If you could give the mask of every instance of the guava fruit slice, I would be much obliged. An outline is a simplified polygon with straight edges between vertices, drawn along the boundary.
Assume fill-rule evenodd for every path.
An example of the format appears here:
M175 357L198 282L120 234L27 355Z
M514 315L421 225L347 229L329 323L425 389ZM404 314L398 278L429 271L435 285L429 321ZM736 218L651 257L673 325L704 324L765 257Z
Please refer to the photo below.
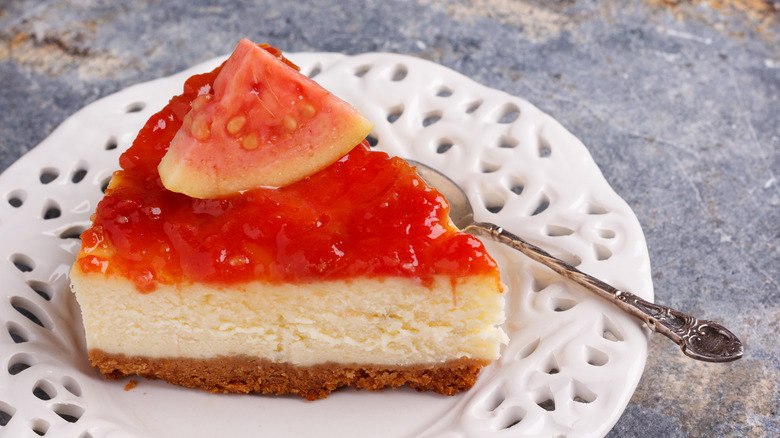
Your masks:
M372 123L351 106L299 72L282 58L246 39L242 39L215 79L213 89L200 90L200 95L192 102L191 109L158 166L161 179L167 189L196 198L219 198L260 187L283 187L303 179L325 168L343 156L363 140L373 127Z

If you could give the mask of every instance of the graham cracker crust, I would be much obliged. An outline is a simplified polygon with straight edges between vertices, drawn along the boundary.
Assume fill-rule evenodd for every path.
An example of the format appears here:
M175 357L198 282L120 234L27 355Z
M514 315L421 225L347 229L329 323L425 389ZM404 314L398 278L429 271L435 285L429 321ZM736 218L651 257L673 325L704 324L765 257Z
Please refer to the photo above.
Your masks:
M235 356L206 359L129 357L121 354L109 354L97 349L93 349L88 352L91 363L110 379L117 379L131 375L138 375L150 379L161 379L173 384L216 392L235 393L296 394L311 400L324 398L335 389L346 386L369 390L378 390L388 387L393 388L406 385L419 391L433 391L441 394L452 395L472 387L481 368L488 365L490 361L462 358L431 365L398 366L330 363L304 367L244 356Z

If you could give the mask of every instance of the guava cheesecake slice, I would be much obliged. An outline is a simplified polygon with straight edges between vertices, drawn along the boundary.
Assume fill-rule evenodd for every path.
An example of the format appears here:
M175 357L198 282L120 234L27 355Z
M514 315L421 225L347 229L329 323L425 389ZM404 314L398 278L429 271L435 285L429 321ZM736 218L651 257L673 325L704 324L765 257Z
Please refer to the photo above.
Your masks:
M188 79L182 93L144 125L131 148L120 157L120 165L92 219L92 226L82 234L82 247L71 271L71 283L82 311L90 362L111 379L131 375L163 379L178 385L220 392L298 394L309 399L323 398L338 387L349 386L373 390L404 385L451 395L472 386L481 368L497 358L506 336L500 326L504 319L502 288L498 268L480 241L455 229L449 221L447 200L421 180L405 161L376 151L362 141L332 163L281 187L259 187L202 199L167 189L157 167L184 126L200 97L219 89L214 86L230 61L212 72ZM241 112L231 107L227 117L212 117L211 123L235 117ZM265 62L241 67L263 72ZM283 60L278 51L265 47L276 62ZM209 98L224 102L225 95ZM316 100L307 102L317 110Z

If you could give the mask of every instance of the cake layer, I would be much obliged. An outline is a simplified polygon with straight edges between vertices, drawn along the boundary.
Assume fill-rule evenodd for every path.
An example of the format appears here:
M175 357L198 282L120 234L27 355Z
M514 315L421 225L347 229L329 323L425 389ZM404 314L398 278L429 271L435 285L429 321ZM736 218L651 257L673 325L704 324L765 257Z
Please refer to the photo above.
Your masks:
M298 366L311 366L328 363L387 365L401 366L440 363L455 359L494 360L499 356L500 344L506 342L506 335L499 326L503 321L503 300L497 275L481 275L458 278L439 276L428 286L410 279L394 277L313 282L295 285L254 282L226 286L192 283L160 286L152 293L138 293L133 282L125 278L82 273L76 264L71 274L71 280L82 310L89 350L99 350L110 355L122 354L128 357L204 359L239 355Z
M430 390L442 394L451 395L474 386L479 370L489 362L472 359L454 359L439 364L396 366L365 364L340 364L328 363L304 367L243 356L223 357L208 359L130 357L120 354L108 354L100 350L89 350L90 361L110 378L116 379L129 375L139 375L144 377L162 379L177 385L208 390L213 392L297 394L312 400L325 397L338 387L347 386L370 390L377 390L387 387L393 388L407 385L419 391Z

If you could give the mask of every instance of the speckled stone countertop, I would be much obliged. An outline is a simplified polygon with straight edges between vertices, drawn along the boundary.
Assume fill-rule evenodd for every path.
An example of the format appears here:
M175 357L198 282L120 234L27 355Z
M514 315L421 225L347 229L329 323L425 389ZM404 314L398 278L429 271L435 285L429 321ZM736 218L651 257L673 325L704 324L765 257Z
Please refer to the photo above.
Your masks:
M127 86L176 72L232 50L240 37L270 43L288 51L331 51L353 54L376 51L404 53L438 62L489 86L525 98L554 117L584 142L614 189L631 205L643 227L649 247L657 302L706 318L721 321L742 338L747 348L743 360L726 364L707 364L688 359L667 339L654 336L642 381L609 437L780 436L780 117L780 4L761 0L703 1L665 0L617 1L397 0L282 2L257 1L223 2L196 0L117 2L97 0L3 0L0 11L0 172L45 138L64 119L88 103Z

